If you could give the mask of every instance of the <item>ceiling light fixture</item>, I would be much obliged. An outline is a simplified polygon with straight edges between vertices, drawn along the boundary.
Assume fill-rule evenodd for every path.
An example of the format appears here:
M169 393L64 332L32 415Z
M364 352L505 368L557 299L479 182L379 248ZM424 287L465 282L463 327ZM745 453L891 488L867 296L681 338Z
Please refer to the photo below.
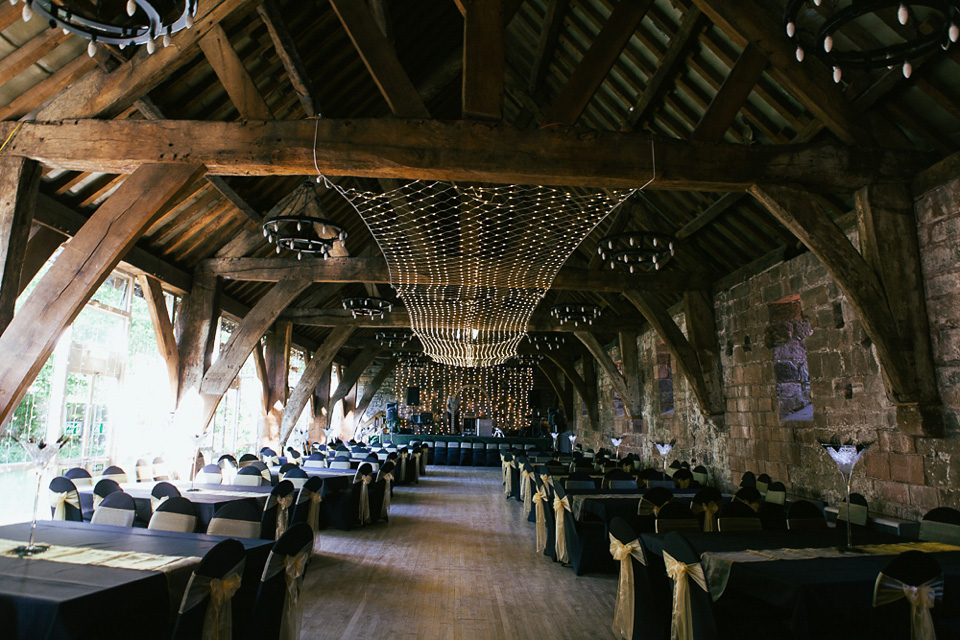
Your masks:
M613 270L619 265L634 273L636 269L645 270L653 269L658 271L670 256L674 255L674 238L667 234L642 231L634 231L610 235L602 238L597 249L598 254Z

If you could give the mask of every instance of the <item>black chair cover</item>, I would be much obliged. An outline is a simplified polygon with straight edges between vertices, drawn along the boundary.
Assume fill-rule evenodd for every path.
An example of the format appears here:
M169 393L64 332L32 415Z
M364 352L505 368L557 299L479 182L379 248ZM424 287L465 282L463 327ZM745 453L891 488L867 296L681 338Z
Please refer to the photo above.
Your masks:
M217 544L206 553L201 561L193 571L193 575L216 579L223 579L229 571L238 565L244 560L245 550L242 544L236 540L228 539ZM174 625L172 640L201 640L203 627L209 596L207 596L204 601L185 611L178 613ZM234 630L242 626L242 616L238 616L238 608L242 614L242 608L236 607L234 611ZM193 584L192 581L182 600L181 609L188 599Z

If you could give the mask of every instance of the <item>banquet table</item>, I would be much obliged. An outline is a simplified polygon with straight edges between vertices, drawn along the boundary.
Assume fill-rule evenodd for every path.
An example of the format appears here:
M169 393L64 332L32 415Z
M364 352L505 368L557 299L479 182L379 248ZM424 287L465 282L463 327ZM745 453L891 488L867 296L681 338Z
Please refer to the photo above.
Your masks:
M43 555L23 559L0 553L0 636L12 640L113 640L169 638L172 621L192 570L203 555L224 538L199 534L189 534L61 521L40 521L37 530L37 542L67 547L79 547L97 552L135 552L167 557L175 562L164 570L146 570L44 560ZM234 617L241 625L251 607L272 540L240 539L247 552L242 586L235 597ZM0 541L26 541L29 537L29 523L0 526Z
M581 521L589 519L600 520L608 525L613 518L637 515L639 504L646 490L627 490L603 490L595 494L579 495L571 499L571 510L574 514L576 519ZM675 501L688 504L699 489L677 490L672 491Z
M955 616L960 609L960 546L953 550L937 550L945 547L936 543L919 543L885 533L866 530L859 531L854 542L871 553L837 553L836 546L846 537L843 529L830 529L822 532L793 532L773 531L689 534L685 536L700 554L715 599L756 602L770 619L776 619L792 638L803 639L878 637L873 621L876 615L872 606L873 591L878 572L898 553L911 548L929 550L942 568L945 582L944 598L934 609L935 618L943 613ZM651 571L663 572L662 549L663 534L640 534ZM726 561L728 569L725 585L717 579L717 567ZM789 556L796 553L798 559L769 559L763 556ZM750 553L733 554L746 550L757 551L757 559L749 558ZM651 580L651 584L668 585L665 580ZM788 548L794 552L774 553Z
M259 508L263 508L272 488L268 486L247 486L204 484L199 483L195 485L196 490L192 490L189 482L176 483L181 494L193 503L197 514L197 531L204 531L217 510L226 504L239 500L252 499L256 501ZM120 485L122 490L130 495L134 500L139 521L148 521L152 513L151 492L156 482L124 483ZM82 510L86 512L92 509L93 501L93 488L78 491Z

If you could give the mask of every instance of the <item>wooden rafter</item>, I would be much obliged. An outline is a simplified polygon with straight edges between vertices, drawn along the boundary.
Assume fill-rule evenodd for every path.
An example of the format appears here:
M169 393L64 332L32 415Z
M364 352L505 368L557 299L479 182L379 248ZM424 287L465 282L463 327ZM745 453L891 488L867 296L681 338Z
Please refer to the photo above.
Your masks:
M471 0L467 7L464 22L462 109L464 118L500 120L502 116L502 106L505 68L504 49L504 29L503 22L504 0Z
M542 362L537 365L546 378L556 394L567 419L572 418L573 414L572 400L571 396L564 387L556 369L545 362Z
M165 300L161 282L152 276L141 274L138 278L154 331L158 349L166 364L172 397L176 399L179 394L179 353L168 309Z
M642 419L641 397L639 395L639 384L628 382L625 373L621 373L607 351L594 334L583 331L578 331L574 333L588 350L610 379L611 383L622 399L627 417L637 421ZM633 373L638 376L638 371Z
M204 36L200 38L198 44L239 112L242 119L249 120L270 120L274 117L270 109L243 63L230 42L223 28L219 24L213 26Z
M7 147L9 153L30 157L57 168L127 174L142 164L161 161L200 162L214 175L308 175L315 172L313 151L315 130L318 143L317 165L324 174L383 178L460 180L523 184L553 184L600 187L636 187L647 182L653 170L649 135L598 131L586 132L557 127L534 131L518 131L507 125L464 121L346 120L325 119L317 121L222 122L202 121L84 120L58 123L24 123ZM925 154L909 151L814 145L712 145L655 138L657 177L647 188L661 190L741 191L755 183L796 184L815 192L832 192L857 188L873 182L905 182L928 162ZM10 135L15 123L0 123L0 137Z
M562 28L565 15L569 4L569 0L549 0L547 6L533 63L531 65L531 71L528 86L530 95L536 95L542 85L554 53Z
M355 409L356 419L357 425L361 422L364 415L371 402L387 377L393 373L399 361L397 358L391 358L381 364L380 368L368 384L364 387L363 394L357 402Z
M743 51L695 128L691 139L713 143L719 143L768 65L767 57L752 44L748 44Z
M653 4L653 0L621 0L616 6L595 40L587 51L545 115L545 125L560 124L574 124L607 75L623 49L650 8Z
M596 379L592 356L586 356L583 360L584 375L582 378L570 360L560 354L556 355L548 354L547 358L552 361L573 385L587 409L590 426L593 430L599 430L599 417L596 384ZM572 420L573 416L568 414L568 420Z
M338 386L330 396L327 405L327 410L328 416L332 411L333 406L339 401L346 397L355 386L360 377L373 362L376 357L382 350L382 348L372 347L363 350L355 357L341 374L338 382Z
M281 61L301 104L307 116L315 116L318 112L318 108L315 102L310 76L298 52L291 34L275 0L265 0L256 8L266 27L278 56Z
M5 156L0 159L0 334L7 328L14 316L14 310L20 290L22 269L37 200L41 169L37 163L23 158Z

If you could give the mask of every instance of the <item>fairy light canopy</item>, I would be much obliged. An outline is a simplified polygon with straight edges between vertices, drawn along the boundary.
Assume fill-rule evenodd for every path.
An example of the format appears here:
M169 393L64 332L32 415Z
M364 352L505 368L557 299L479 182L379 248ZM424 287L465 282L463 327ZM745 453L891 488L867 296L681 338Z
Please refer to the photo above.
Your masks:
M474 185L413 181L384 193L340 189L341 193L353 204L378 243L389 267L391 282L410 315L412 332L421 340L425 353L438 363L462 367L484 367L502 364L517 354L518 344L526 334L529 319L549 288L561 266L598 223L631 194L631 190L586 191L544 186L496 185Z

